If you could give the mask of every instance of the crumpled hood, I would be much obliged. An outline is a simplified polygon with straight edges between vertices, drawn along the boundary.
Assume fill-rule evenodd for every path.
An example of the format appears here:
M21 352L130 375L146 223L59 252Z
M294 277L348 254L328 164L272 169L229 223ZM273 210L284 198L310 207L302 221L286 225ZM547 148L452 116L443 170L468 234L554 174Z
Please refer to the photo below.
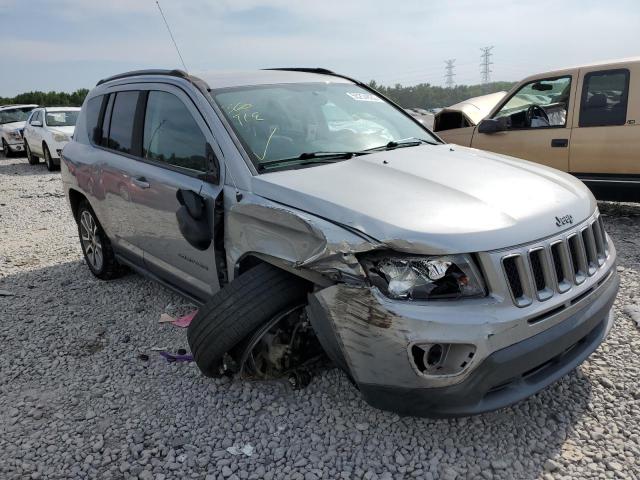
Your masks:
M75 126L58 126L54 127L50 127L52 132L57 133L62 133L71 136L74 132Z
M488 251L530 242L555 234L588 218L597 206L591 192L580 181L565 173L540 165L506 156L453 145L424 145L371 154L336 163L301 169L276 172L253 177L253 192L269 199L356 229L397 250L418 253L455 253ZM573 223L558 227L556 217L572 216Z
M26 121L18 121L20 122L15 122L7 123L0 125L0 128L8 132L9 131L17 129L21 129L25 127L26 123Z

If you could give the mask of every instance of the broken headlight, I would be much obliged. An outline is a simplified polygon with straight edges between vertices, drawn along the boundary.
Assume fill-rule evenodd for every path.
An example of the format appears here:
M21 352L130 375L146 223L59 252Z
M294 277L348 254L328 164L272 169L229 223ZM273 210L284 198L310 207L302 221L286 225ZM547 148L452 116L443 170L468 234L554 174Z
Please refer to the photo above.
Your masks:
M422 256L392 256L379 254L365 257L361 261L372 284L378 288L389 297L395 299L411 299L415 300L446 299L464 297L477 297L486 295L484 283L478 269L469 255L452 255L432 257Z

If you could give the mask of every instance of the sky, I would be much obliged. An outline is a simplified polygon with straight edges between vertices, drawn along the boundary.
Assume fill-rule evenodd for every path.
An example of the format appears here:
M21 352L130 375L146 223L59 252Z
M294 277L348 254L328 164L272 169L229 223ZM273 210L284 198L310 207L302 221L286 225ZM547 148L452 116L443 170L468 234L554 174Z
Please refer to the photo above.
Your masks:
M481 47L493 46L491 80L516 81L529 74L601 60L640 55L637 33L640 23L640 0L537 0L533 1L463 0L436 1L424 0L381 1L377 0L159 0L190 73L214 70L243 70L287 66L323 67L367 81L373 79L385 85L429 83L444 86L445 60L455 59L454 81L458 84L480 84ZM180 62L154 0L0 0L0 97L32 90L72 90L92 87L99 79L125 71L146 68L181 68Z

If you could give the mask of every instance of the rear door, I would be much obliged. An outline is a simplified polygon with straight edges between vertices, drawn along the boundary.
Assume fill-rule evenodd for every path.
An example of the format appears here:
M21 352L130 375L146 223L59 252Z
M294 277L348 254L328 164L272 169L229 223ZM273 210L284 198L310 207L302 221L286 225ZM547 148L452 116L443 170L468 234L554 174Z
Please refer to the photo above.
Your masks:
M472 147L513 156L532 161L565 171L569 169L569 148L573 115L572 108L575 96L575 82L571 73L556 77L535 79L523 85L502 103L500 107L488 118L499 119L505 123L506 130L494 133L479 133L477 126L472 141Z
M614 182L620 180L634 180L640 182L640 89L638 85L640 81L640 65L635 64L620 68L591 67L581 70L578 86L581 101L577 113L577 119L573 129L570 153L570 171L583 179L597 178L599 182Z

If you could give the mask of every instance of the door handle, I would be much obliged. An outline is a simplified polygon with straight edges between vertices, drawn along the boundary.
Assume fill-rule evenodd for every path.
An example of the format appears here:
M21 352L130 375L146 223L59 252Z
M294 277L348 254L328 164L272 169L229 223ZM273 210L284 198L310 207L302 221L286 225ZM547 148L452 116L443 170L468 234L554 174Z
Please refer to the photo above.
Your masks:
M138 187L142 189L146 189L150 188L150 184L147 181L145 177L139 177L135 178L132 178L132 183Z
M564 148L568 147L568 143L569 143L568 139L552 139L551 142L551 147Z

